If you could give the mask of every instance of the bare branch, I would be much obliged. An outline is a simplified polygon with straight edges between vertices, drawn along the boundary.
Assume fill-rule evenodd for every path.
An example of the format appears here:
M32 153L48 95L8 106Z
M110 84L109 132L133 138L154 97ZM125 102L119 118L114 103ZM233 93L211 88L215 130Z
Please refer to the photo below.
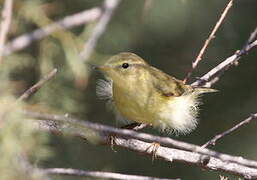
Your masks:
M84 170L74 169L68 168L70 169L60 168L51 168L47 169L40 169L43 173L50 174L62 175L77 176L83 176L103 178L108 178L120 180L125 180L123 179L130 180L176 180L174 179L160 178L144 176L135 175L131 175L116 173L107 172L95 171L88 171ZM180 179L175 179L178 180Z
M257 26L255 29L251 34L245 46L242 50L240 50L238 54L240 55L238 56L241 56L248 53L249 50L257 45Z
M83 61L87 61L93 51L96 46L97 42L100 37L104 32L112 16L114 11L118 5L120 1L121 0L105 0L104 2L103 9L104 9L102 14L92 34L89 38L85 44L83 49L81 53L80 54L81 59L83 59Z
M186 76L184 80L184 83L186 83L188 79L191 75L194 70L197 66L200 61L202 60L202 56L203 56L211 40L215 38L215 34L219 28L222 23L228 12L232 6L233 2L233 0L230 0L227 5L220 17L212 31L209 36L205 42L196 59L195 60L192 64L192 68L191 69Z
M54 115L43 113L31 112L27 111L23 111L23 115L33 118L42 120L49 120L66 123L71 124L75 126L82 127L103 133L112 134L133 138L148 142L155 142L159 143L164 146L173 147L193 152L200 153L200 154L209 156L214 157L223 161L228 162L234 163L245 166L257 168L257 161L250 160L237 156L233 156L226 154L221 153L214 151L192 144L172 139L173 138L166 137L156 136L144 133L139 133L131 130L123 129L119 129L104 125L90 122L88 121L83 121L73 118L66 117L64 116Z
M197 166L203 168L216 171L223 171L232 174L238 175L243 177L247 179L257 178L257 169L235 163L230 162L226 161L210 156L203 155L195 152L191 152L183 150L171 148L160 146L155 153L156 157L162 159L166 161L171 162L175 161ZM134 151L138 152L142 155L143 154L147 155L152 156L153 152L150 147L152 147L152 143L157 141L152 141L146 142L135 139L129 139L126 137L122 137L115 135L114 142L111 142L108 134L104 133L99 130L102 135L102 140L104 144L109 145L113 145L110 143L113 143L118 146ZM40 130L44 130L54 132L65 133L68 127L64 128L60 125L51 123L48 123L52 121L44 120L34 121L32 122L39 122ZM82 130L75 128L72 132L68 130L69 134L76 136L82 137L83 138L87 138L83 134L77 133ZM133 131L130 133L134 133ZM71 127L70 125L67 126ZM37 125L39 124L34 124Z
M257 34L257 26L255 29L251 34L246 44L246 46L250 44L254 41L256 40Z
M12 8L13 0L5 0L4 5L2 12L2 17L0 27L0 63L2 62L2 58L5 44L6 38L7 40L7 35L9 31L11 23L12 13Z
M234 54L226 59L221 63L215 67L203 76L193 83L190 85L195 86L211 87L214 83L218 81L221 75L233 65L235 65L237 64L239 59L244 55L245 55L253 48L257 46L257 42L256 38L257 32L257 26L256 28L252 34L251 35L245 46Z
M53 70L44 77L38 82L27 90L19 97L17 101L22 101L27 99L33 94L47 82L54 77L57 72L57 69L55 69Z
M203 145L201 146L204 148L208 147L210 145L215 145L216 141L225 136L231 133L241 127L249 123L253 120L257 118L257 113L253 114L251 116L244 120L239 123L233 127L226 131L222 133L217 135L213 138L207 142Z
M36 40L39 40L49 35L54 32L64 28L67 29L84 24L94 21L100 17L101 13L101 12L100 8L91 8L93 9L86 10L66 17L60 20L45 27L38 29L37 29L30 33L27 33L16 38L7 44L4 50L4 55L8 55L16 51L18 51L26 47Z
M175 161L197 166L206 169L213 171L221 171L232 174L241 176L247 179L253 179L257 178L257 169L255 168L250 168L246 166L240 165L236 163L229 162L213 157L202 155L198 153L185 151L183 150L171 148L160 146L156 152L155 156L166 161L171 162ZM146 143L146 142L134 139L130 139L118 137L116 138L115 139L115 144L118 146L138 152L146 154L150 156L152 156L153 152L148 148L152 146L152 143Z

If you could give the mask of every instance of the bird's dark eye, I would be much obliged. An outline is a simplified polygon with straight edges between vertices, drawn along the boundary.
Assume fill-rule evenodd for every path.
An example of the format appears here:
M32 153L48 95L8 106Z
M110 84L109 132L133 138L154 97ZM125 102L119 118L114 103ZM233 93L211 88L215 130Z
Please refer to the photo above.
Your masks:
M127 63L123 63L122 65L122 69L123 68L125 69L129 67L129 64Z

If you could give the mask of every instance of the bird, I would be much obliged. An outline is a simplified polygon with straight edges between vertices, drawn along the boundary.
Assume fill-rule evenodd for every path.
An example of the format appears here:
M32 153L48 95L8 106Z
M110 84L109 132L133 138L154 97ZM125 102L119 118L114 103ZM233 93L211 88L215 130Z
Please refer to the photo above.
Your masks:
M186 84L182 81L150 65L141 57L131 52L123 52L109 58L104 64L96 67L99 70L105 75L105 80L100 80L97 84L96 92L98 97L102 99L107 99L109 106L112 106L118 119L124 119L141 124L141 123L153 126L167 133L186 134L195 129L198 123L199 106L201 103L200 96L204 93L217 92L217 90L203 87L196 87Z

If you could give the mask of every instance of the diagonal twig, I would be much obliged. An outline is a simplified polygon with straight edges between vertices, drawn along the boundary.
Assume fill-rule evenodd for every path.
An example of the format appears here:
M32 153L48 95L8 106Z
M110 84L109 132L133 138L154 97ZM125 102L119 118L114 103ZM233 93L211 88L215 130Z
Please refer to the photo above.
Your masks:
M247 54L251 50L255 47L257 46L257 26L255 29L248 40L246 44L241 50L237 51L231 56L227 58L221 63L215 67L203 76L190 85L195 86L211 87L214 83L218 81L221 75L233 65L236 65L239 59L243 56Z
M221 15L215 26L211 32L209 36L206 40L198 55L194 61L193 60L192 66L190 70L187 74L185 78L184 79L184 83L186 83L188 79L191 75L194 70L202 59L203 56L208 46L211 41L211 40L215 38L215 34L219 28L222 23L228 12L232 6L233 2L233 0L230 0Z
M241 127L249 123L255 119L257 118L257 112L256 114L252 114L251 116L244 120L239 123L226 131L217 135L203 145L201 146L204 148L208 147L210 145L215 145L216 141L225 136L231 133Z
M99 178L104 178L120 180L125 180L123 179L130 180L180 180L178 179L174 179L162 178L152 177L146 176L132 175L117 173L106 172L98 171L89 171L77 169L73 169L69 168L70 169L60 168L50 168L48 169L38 169L42 172L48 174L60 175L79 176L83 176Z
M143 22L144 22L147 17L149 16L149 12L153 6L153 0L145 0L143 7L142 14L141 18Z
M7 35L9 31L11 23L12 14L12 10L13 0L5 0L4 5L2 12L1 22L0 27L0 63L2 62L2 58L4 50L5 42L7 38Z
M255 29L251 34L248 40L243 48L238 52L238 56L241 56L248 53L249 50L257 45L257 26Z
M114 12L120 1L121 0L105 0L104 2L103 9L104 9L102 14L91 35L85 44L83 49L80 54L80 56L83 61L87 61L93 51L96 46L97 42L100 37L104 32Z
M27 99L33 94L47 82L55 76L57 72L57 69L54 69L44 77L38 82L31 87L27 90L19 97L17 101L23 101Z

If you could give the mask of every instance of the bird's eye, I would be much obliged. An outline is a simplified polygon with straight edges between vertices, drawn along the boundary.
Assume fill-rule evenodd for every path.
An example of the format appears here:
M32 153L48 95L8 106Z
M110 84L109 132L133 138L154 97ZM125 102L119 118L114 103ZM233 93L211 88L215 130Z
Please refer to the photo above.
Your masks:
M129 67L129 64L127 63L123 63L122 65L122 69L123 68L125 69Z

